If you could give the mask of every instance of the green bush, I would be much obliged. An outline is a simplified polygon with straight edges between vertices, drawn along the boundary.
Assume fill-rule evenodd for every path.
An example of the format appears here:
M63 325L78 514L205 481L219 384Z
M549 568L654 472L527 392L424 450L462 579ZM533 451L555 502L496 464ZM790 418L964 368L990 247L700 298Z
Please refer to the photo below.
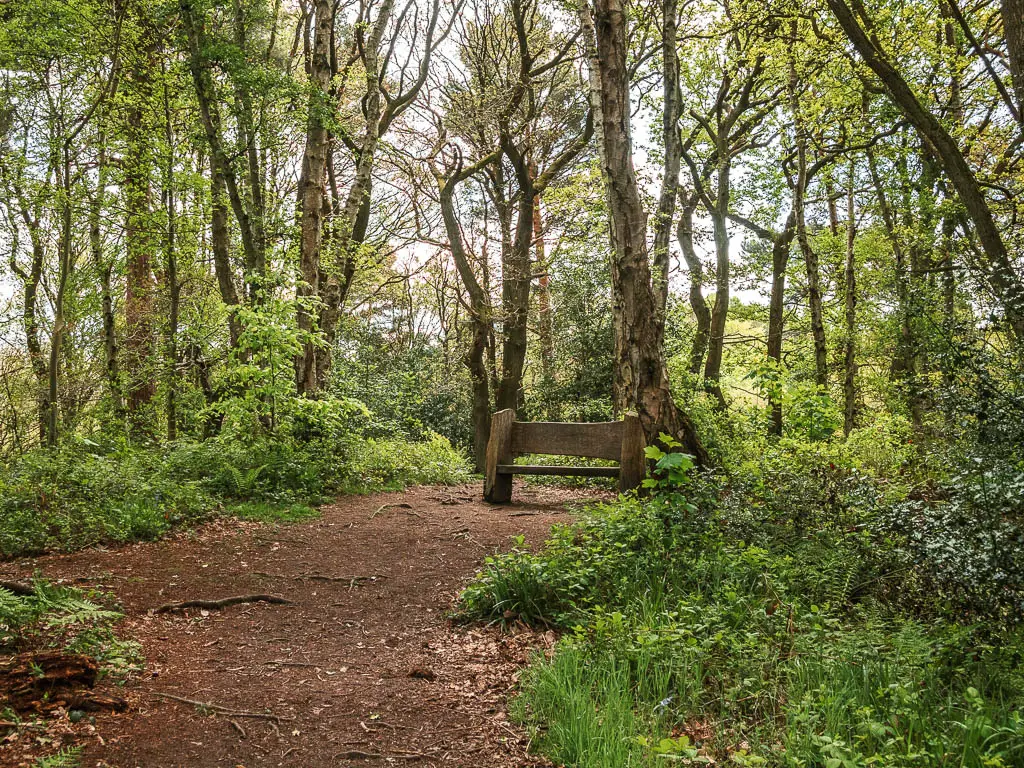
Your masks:
M102 447L90 442L69 445L58 451L37 450L25 454L9 466L0 484L0 557L36 554L49 550L73 550L99 543L156 539L177 526L193 525L225 508L260 519L300 519L308 509L340 492L371 492L421 483L458 483L470 477L467 461L446 439L435 435L420 443L364 439L321 417L302 428L320 435L305 442L281 436L242 440L224 435L204 441L179 441L155 448Z
M797 539L768 512L759 528L755 514L746 525L752 542L733 538L734 527L701 502L681 511L659 497L647 502L627 500L591 508L573 525L557 527L541 552L530 553L520 543L509 553L491 558L461 597L464 617L556 625L567 631L550 660L539 656L525 675L515 712L533 730L540 750L565 766L655 766L670 760L712 761L717 764L841 768L853 766L1007 768L1024 762L1024 676L1019 671L1024 649L1024 629L1012 624L957 624L944 613L908 616L900 592L916 583L893 572L895 548L883 546L868 528L837 525L811 530ZM674 492L696 494L692 485Z

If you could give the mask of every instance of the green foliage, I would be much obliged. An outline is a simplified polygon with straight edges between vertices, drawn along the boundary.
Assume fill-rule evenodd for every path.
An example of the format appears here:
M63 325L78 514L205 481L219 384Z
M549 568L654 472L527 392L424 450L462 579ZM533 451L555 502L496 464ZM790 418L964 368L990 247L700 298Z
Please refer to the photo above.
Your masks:
M82 747L74 747L72 748L65 748L54 754L46 757L40 758L36 764L36 768L80 768Z
M1024 629L1010 621L969 624L932 602L907 600L903 592L928 589L923 570L907 570L902 540L890 540L871 522L870 509L855 510L855 493L841 483L832 490L852 503L805 515L803 535L794 536L792 515L765 502L739 521L731 494L743 505L757 499L757 482L738 486L717 505L701 487L701 478L679 479L649 502L625 499L588 510L574 525L558 527L544 548L534 555L519 544L508 554L492 557L463 594L461 608L467 617L552 624L569 630L550 659L538 657L526 674L515 711L535 732L536 743L546 755L566 766L653 766L674 759L721 764L807 767L1012 766L1024 761L1024 678L1018 668L1024 649ZM867 482L847 464L835 477ZM669 511L680 493L687 508ZM801 501L811 510L818 500Z
M12 652L23 647L41 644L91 656L100 661L102 673L120 679L141 669L141 646L136 642L119 638L112 628L123 616L120 611L108 606L109 596L97 593L86 594L78 590L54 585L38 578L33 582L34 592L30 595L16 595L0 587L0 650Z
M469 477L466 458L442 437L434 435L424 442L364 439L346 425L366 416L365 408L342 401L329 401L297 410L289 428L311 438L304 441L282 435L244 440L225 433L206 441L180 441L153 448L103 448L88 440L56 451L31 451L9 466L0 486L0 554L9 557L56 549L73 550L105 541L152 540L179 526L195 524L225 507L251 519L297 520L309 515L309 504L318 504L339 492L366 492L399 488L412 483L460 483Z

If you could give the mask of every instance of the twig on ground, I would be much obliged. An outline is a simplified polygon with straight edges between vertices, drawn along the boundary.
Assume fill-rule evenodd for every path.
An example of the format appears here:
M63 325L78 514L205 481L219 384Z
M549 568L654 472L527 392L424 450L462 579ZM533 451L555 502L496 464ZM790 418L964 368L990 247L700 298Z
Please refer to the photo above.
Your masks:
M262 594L254 594L229 597L217 600L192 600L175 603L167 603L154 609L154 613L161 613L176 612L191 608L195 608L211 610L217 610L234 605L261 602L284 605L293 604L290 600L278 596Z
M238 732L243 739L247 738L247 734L245 730L237 721L228 719L228 721L233 728Z

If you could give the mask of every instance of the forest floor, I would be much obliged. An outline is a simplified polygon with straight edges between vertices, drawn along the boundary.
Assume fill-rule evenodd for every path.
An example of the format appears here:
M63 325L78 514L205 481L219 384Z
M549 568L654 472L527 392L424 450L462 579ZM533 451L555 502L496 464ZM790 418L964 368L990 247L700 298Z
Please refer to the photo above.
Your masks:
M128 712L97 715L94 723L57 718L42 734L24 731L0 745L0 766L34 765L34 758L69 745L82 745L81 766L124 768L303 766L437 765L502 767L547 765L527 755L528 737L507 717L506 704L521 669L536 648L551 648L554 636L527 630L453 624L448 617L458 593L486 555L511 547L510 537L522 534L530 545L540 544L554 523L568 520L566 506L595 492L518 485L514 503L499 507L483 503L478 486L416 488L400 493L344 497L322 509L321 518L292 525L268 525L225 518L157 542L26 559L0 566L0 576L19 578L38 572L54 582L113 591L126 612L118 634L140 641L146 661L144 671L108 692L128 698ZM156 614L152 610L168 602L220 598L264 592L285 598L290 604L250 603L225 608ZM206 709L181 699L211 704Z

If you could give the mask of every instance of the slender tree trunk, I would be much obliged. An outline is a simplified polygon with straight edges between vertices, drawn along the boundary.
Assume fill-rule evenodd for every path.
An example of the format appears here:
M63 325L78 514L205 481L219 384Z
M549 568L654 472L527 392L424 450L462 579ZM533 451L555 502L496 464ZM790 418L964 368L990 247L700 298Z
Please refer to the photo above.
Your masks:
M632 160L630 117L629 77L626 65L626 14L622 0L598 0L595 29L598 75L600 90L593 98L601 103L601 157L605 172L612 242L614 247L611 269L613 283L618 286L615 299L619 304L615 337L615 363L616 403L620 412L635 411L641 420L649 443L655 444L661 431L674 435L700 464L708 464L709 457L688 416L677 408L671 394L657 314L657 302L647 254L646 234L647 216L643 208Z
M855 212L855 161L851 159L849 171L850 175L847 202L846 252L844 274L844 328L845 332L844 351L844 435L849 436L855 425L856 407L856 377L857 373L856 354L856 273L855 250L856 227Z
M328 122L331 118L330 101L330 83L332 75L331 43L333 36L335 3L331 0L317 0L315 4L316 19L313 46L310 59L310 89L305 146L302 159L298 188L300 230L297 326L301 332L311 333L314 329L314 317L310 302L320 294L320 269L327 160L329 149ZM296 383L299 394L316 395L319 385L316 373L318 349L310 340L305 344L296 364Z
M711 330L711 314L703 294L704 271L702 263L694 248L693 214L697 205L697 196L684 199L676 232L677 240L690 275L689 302L695 317L696 327L690 355L689 372L695 376L699 374L703 365Z
M104 140L101 136L98 165L98 182L97 189L90 202L90 246L93 262L99 276L104 356L104 369L108 393L118 420L122 419L124 406L121 387L112 286L112 262L104 257L101 227L102 212L105 196L107 162Z
M815 361L816 383L823 391L827 391L828 381L828 371L827 348L824 325L822 293L820 283L820 272L817 254L811 245L806 223L806 214L805 205L808 180L805 138L802 127L797 125L797 177L794 193L794 211L796 219L796 238L805 263L810 317Z
M238 349L241 330L241 325L238 311L240 303L239 294L231 264L230 253L230 236L228 220L228 208L224 178L216 161L211 156L211 247L215 272L221 297L228 310L228 325L230 346L233 350Z
M901 381L905 389L913 427L917 432L922 429L923 417L916 391L916 359L915 350L917 345L910 319L911 315L909 289L905 252L897 230L896 221L878 170L873 151L869 149L866 154L869 171L875 191L887 236L893 251L895 266L895 284L899 317L899 334L892 370L895 379Z
M682 155L682 146L679 128L682 106L677 45L678 0L662 0L662 37L661 46L662 58L663 100L662 127L665 149L662 181L654 230L652 275L654 280L656 309L661 316L660 323L663 333L669 293L670 247L677 196Z
M63 198L61 202L61 227L58 247L59 259L57 287L54 303L54 312L48 373L49 379L47 433L46 445L51 448L57 448L59 437L60 369L63 339L66 329L65 304L67 284L72 267L72 216L71 145L66 140L60 152L58 182L61 188Z
M796 220L795 211L791 209L783 230L772 239L772 277L769 304L769 317L767 335L767 357L774 365L781 384L781 378L783 370L783 360L782 356L785 318L785 297L786 275L792 242L795 234ZM781 392L774 388L769 397L770 418L768 433L773 436L781 437L783 430L783 413Z
M125 112L126 151L123 189L125 213L126 286L125 307L125 364L127 380L126 400L131 432L140 435L149 434L153 431L148 410L156 392L155 371L155 301L156 289L153 267L154 253L157 247L153 233L155 228L151 174L155 165L151 134L153 127L151 109L153 98L153 66L155 54L147 29L144 33L144 48L126 83L127 97L130 101Z
M721 367L724 349L725 333L730 297L730 278L729 237L727 215L730 198L730 164L728 160L726 147L719 147L719 164L715 207L709 211L713 224L716 259L716 288L715 299L711 312L708 349L704 373L705 388L716 397L718 408L724 410L727 405L720 383Z
M175 440L177 435L178 355L178 339L181 287L178 277L177 260L177 218L175 192L175 145L170 102L166 80L163 91L166 148L167 152L164 189L163 191L166 221L165 268L168 293L168 314L166 348L166 427L168 440Z
M553 364L554 350L552 324L552 311L550 281L550 266L548 262L545 245L543 217L541 209L541 194L535 196L533 211L533 227L534 249L536 267L539 274L537 289L538 311L538 335L540 350L542 379L546 382L553 382L554 375ZM536 177L536 166L532 172Z
M486 449L490 434L490 377L486 358L488 345L488 338L492 330L491 314L487 291L477 278L466 250L454 204L454 196L458 183L467 178L480 167L479 163L468 169L462 169L447 179L435 173L439 191L439 199L443 222L457 272L469 298L468 305L472 334L470 346L463 360L469 371L472 384L472 419L474 427L474 461L477 471L483 471L486 463Z

